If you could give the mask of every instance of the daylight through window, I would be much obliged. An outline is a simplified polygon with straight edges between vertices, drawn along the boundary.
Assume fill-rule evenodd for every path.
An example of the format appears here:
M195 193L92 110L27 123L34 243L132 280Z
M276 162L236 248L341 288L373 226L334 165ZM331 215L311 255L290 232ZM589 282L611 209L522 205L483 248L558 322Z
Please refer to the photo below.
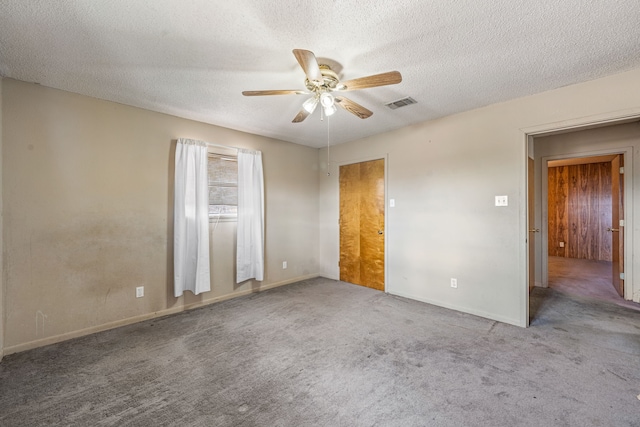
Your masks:
M225 155L209 153L208 162L209 198L209 218L237 218L238 191L238 177L237 156L233 155Z

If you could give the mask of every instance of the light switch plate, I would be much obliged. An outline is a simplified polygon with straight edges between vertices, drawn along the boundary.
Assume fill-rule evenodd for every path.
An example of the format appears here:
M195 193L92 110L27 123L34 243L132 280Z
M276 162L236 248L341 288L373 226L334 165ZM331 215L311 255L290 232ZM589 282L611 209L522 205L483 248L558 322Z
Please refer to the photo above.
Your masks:
M389 199L389 206L391 207L395 207L395 199Z
M505 196L495 196L495 206L508 206L508 196L504 195Z

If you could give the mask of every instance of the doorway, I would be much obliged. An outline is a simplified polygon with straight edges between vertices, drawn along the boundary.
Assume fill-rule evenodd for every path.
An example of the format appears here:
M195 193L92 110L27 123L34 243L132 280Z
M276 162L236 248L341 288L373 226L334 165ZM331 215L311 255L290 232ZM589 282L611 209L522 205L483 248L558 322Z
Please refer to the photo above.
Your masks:
M339 215L340 247L340 280L351 283L383 291L385 290L385 266L384 237L385 223L385 190L384 159L363 162L340 166L339 173L340 207Z
M549 247L550 236L553 232L547 219L550 214L548 203L549 182L547 163L557 161L578 164L589 163L578 159L589 158L589 162L612 162L616 155L620 154L621 166L624 170L620 176L620 189L611 193L620 195L620 218L611 218L601 230L611 238L618 235L619 239L617 243L612 240L610 246L619 248L621 268L616 275L620 280L618 290L622 291L624 299L640 302L640 290L634 283L633 274L638 268L638 264L632 256L632 250L636 244L633 238L633 223L639 200L634 197L633 186L637 188L640 177L634 173L634 154L640 151L640 123L637 119L606 123L587 127L553 131L547 129L545 133L537 131L534 136L529 132L528 137L529 145L528 156L535 158L536 204L534 225L541 229L535 244L536 260L534 265L536 286L549 287L549 255L553 255L554 246ZM557 241L555 248L559 250L560 242L568 243L569 235ZM614 274L610 269L609 286L612 286ZM577 185L582 186L581 179L576 178ZM619 170L618 166L611 165L612 169ZM577 237L583 238L578 232ZM625 222L620 226L620 220Z
M524 325L528 325L531 319L529 288L526 283L535 280L535 287L533 291L538 293L549 286L548 213L548 187L547 162L553 160L622 154L626 160L620 193L624 207L622 213L625 224L619 231L623 238L618 243L623 249L621 257L624 264L622 288L624 288L624 299L616 297L623 305L640 303L640 287L634 284L633 273L638 270L639 264L632 255L633 249L639 245L633 239L634 222L640 199L634 197L634 189L640 185L640 176L634 173L634 165L635 153L640 152L640 109L637 113L625 115L607 114L597 117L575 119L560 123L540 125L523 130L527 149L523 161L526 166L527 157L534 158L535 204L535 216L528 219L529 228L540 228L540 233L531 233L524 228L521 232L535 235L535 263L529 263L525 257L527 267L523 275L523 301L525 301ZM610 269L611 275L608 279L609 286L613 289L611 282L614 273ZM529 280L525 274L534 271ZM529 248L525 253L529 256Z
M572 295L622 300L624 296L624 273L623 220L623 183L622 175L623 156L619 154L552 160L547 161L547 212L548 286Z

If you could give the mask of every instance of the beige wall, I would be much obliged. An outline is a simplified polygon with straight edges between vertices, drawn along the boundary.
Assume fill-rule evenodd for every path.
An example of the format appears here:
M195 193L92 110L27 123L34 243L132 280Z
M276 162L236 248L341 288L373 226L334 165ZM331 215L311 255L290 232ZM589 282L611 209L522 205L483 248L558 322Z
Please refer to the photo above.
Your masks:
M522 326L528 323L526 196L527 128L559 128L574 123L588 123L606 116L622 116L631 112L640 114L640 70L633 71L498 104L332 147L330 177L323 169L320 174L320 265L322 276L338 278L339 239L338 232L338 165L375 158L387 158L387 199L394 198L396 207L387 209L386 244L387 292ZM494 207L495 195L508 195L509 207ZM319 158L321 168L325 165L326 149L322 149ZM450 278L458 278L458 289L450 288ZM394 114L405 114L400 108Z
M3 198L6 209L3 228L5 255L5 353L37 346L248 292L261 286L268 287L318 275L318 186L317 163L318 150L13 80L5 79L3 83ZM261 150L264 162L266 209L266 275L264 283L246 282L239 286L234 283L234 223L212 224L212 291L196 297L189 293L176 300L172 295L172 216L173 156L175 141L181 136L215 143ZM145 285L145 298L135 299L135 287ZM281 269L285 259L288 263L288 270Z
M634 122L543 137L535 138L534 145L536 164L536 182L540 182L536 189L537 218L536 222L541 230L540 241L536 242L539 261L536 266L537 274L541 279L542 286L547 286L547 272L546 265L543 261L547 254L542 242L547 232L547 226L546 221L548 209L546 195L547 188L546 181L546 161L561 158L569 158L627 152L625 159L625 195L627 216L627 223L626 232L632 234L632 240L627 241L626 259L627 263L626 273L629 278L625 284L625 297L640 302L640 285L632 283L639 281L634 277L640 274L640 258L631 256L640 249L640 197L635 196L640 186L640 122ZM629 277L630 272L634 273L633 277Z

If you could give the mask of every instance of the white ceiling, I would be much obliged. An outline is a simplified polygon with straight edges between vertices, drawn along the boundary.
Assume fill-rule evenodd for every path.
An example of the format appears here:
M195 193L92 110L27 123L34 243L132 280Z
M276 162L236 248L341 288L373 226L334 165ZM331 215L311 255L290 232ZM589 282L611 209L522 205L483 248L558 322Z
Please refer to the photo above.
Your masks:
M329 119L331 145L494 103L640 67L640 3L636 0L597 1L593 0L376 0L276 0L93 0L3 0L0 4L0 75L248 132L315 147L327 145L327 121L321 122L319 110L300 124L291 123L306 97L300 95L243 97L242 90L304 89L304 75L291 51L295 48L312 50L318 57L336 61L343 66L342 81L397 69L404 76L401 84L344 93L375 113L364 121L341 109ZM419 103L391 111L384 104L409 95Z

